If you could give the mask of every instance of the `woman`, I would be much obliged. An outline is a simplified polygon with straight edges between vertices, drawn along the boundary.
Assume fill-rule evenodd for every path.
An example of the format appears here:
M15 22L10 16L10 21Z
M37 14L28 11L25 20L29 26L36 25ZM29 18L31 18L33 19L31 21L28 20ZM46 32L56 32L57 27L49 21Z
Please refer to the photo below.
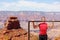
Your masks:
M34 22L32 22L33 24L34 29L35 28L39 27L39 31L40 29L39 34L39 40L47 40L47 34L48 24L44 21L46 21L46 17L45 19L44 15L41 19L42 22L37 25L34 24ZM53 24L51 27L52 29Z

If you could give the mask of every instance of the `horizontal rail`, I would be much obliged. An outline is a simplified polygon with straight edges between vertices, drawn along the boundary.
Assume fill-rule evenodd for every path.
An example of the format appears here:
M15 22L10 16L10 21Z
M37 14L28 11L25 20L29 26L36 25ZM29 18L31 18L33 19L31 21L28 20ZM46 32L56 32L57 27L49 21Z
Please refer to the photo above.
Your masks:
M60 21L44 21L47 22L60 22ZM31 22L44 22L42 21L28 21Z

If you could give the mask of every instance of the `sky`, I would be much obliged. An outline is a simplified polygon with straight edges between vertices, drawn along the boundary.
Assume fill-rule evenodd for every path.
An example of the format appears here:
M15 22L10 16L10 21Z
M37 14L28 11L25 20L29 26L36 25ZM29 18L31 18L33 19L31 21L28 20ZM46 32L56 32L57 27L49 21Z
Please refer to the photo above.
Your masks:
M60 0L0 0L0 11L51 11L54 12L52 11L56 12L60 12Z

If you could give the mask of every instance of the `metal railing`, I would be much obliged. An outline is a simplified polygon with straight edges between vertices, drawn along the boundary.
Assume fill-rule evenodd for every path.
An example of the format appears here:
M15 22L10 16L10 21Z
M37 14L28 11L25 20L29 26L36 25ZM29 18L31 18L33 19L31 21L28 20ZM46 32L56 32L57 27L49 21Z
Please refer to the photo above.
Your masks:
M30 40L30 22L44 22L42 21L28 21L28 40ZM60 22L60 21L44 21L47 22Z

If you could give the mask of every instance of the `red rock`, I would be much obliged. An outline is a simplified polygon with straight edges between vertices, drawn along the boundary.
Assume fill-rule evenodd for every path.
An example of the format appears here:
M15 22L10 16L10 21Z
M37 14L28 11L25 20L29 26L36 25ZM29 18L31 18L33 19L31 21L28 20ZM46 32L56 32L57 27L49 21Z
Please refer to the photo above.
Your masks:
M0 30L0 40L28 40L28 32L21 28L18 20L17 21L17 17L10 17L10 20L9 18L8 23L6 23L4 28ZM35 35L33 35L29 37L31 38L29 39L33 40L34 39L35 40L37 38L33 36ZM6 25L7 25L7 26L6 27Z

